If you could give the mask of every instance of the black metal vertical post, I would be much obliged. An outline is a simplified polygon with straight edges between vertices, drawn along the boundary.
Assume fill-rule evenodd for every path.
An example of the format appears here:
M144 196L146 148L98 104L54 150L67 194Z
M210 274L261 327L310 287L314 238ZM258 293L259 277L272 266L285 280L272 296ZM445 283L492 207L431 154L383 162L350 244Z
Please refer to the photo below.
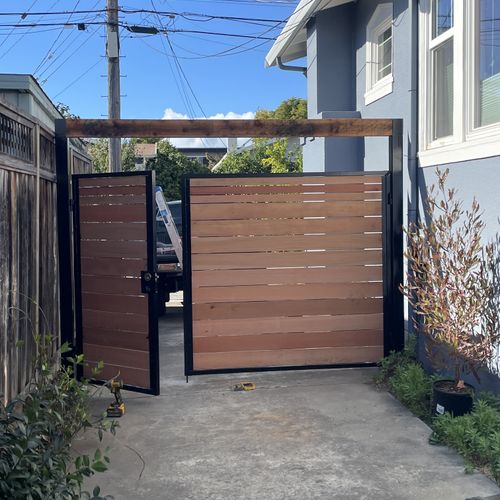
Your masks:
M185 375L187 376L192 374L194 366L193 353L193 324L192 297L191 240L190 192L190 178L186 176L182 182L182 202L183 216L182 220L183 228L183 290L184 296L183 300L184 316L184 343L185 365Z
M159 343L158 316L157 314L158 304L158 298L156 274L157 267L156 262L156 208L154 200L155 184L155 171L147 171L145 179L146 183L147 239L147 252L148 260L147 271L153 276L155 276L153 289L149 294L148 301L149 323L150 377L150 387L152 395L160 395Z
M68 155L68 140L66 134L66 124L64 119L57 119L55 123L56 155L57 199L58 254L59 258L59 282L60 316L60 338L61 344L66 342L72 346L74 345L73 297L72 284L71 243L70 198L69 168Z
M80 244L81 240L80 235L80 210L79 187L79 178L72 175L72 198L73 220L73 261L74 271L73 275L74 281L74 322L75 326L74 343L74 351L78 354L83 354L82 310L81 277L81 251ZM76 373L79 380L83 377L83 365L80 364L76 366Z
M382 236L383 240L382 249L383 277L383 320L384 342L384 356L387 356L393 348L392 301L393 296L392 289L392 263L393 259L392 250L392 218L391 220L392 210L391 173L388 173L382 177Z
M392 135L389 140L389 168L391 175L391 222L390 226L392 263L391 264L391 333L390 348L398 351L403 349L404 345L404 299L399 287L403 282L403 120L399 119L394 119L393 125Z

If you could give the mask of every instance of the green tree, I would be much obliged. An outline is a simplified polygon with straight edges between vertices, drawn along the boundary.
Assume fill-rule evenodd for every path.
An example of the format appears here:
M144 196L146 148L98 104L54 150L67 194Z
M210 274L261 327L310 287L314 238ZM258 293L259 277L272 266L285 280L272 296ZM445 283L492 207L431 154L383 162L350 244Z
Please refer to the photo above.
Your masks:
M61 114L65 119L76 119L80 118L79 116L72 113L69 106L61 102L58 102L55 107Z
M99 173L107 172L109 169L109 155L109 143L108 139L102 138L89 141L88 146L88 152L92 158L93 162L93 171ZM121 162L123 171L131 171L135 169L135 145L142 143L153 143L158 141L158 139L138 139L135 138L122 141L121 149L122 153L122 158Z
M289 148L289 141L286 137L272 140L256 138L253 142L252 147L243 151L229 153L218 165L216 173L266 174L276 173L303 172L302 153L299 146L295 149ZM291 120L307 118L307 101L300 98L292 97L282 102L275 110L258 109L256 113L256 119L274 119Z
M307 119L307 102L305 99L294 97L285 100L274 110L258 109L256 113L256 119L279 119L286 120Z
M147 168L155 171L156 177L156 184L162 187L166 201L177 200L181 199L181 182L183 174L196 173L211 173L208 168L197 161L189 159L166 140L158 141L158 153L155 159L148 161Z

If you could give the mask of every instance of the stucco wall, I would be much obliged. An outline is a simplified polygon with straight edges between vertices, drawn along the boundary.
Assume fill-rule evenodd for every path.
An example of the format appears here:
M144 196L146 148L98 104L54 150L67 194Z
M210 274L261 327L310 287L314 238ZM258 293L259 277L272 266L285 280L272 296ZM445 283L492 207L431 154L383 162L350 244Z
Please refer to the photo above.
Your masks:
M307 64L308 118L360 117L356 110L355 67L354 38L356 6L353 2L344 5L318 12L314 18L309 21L307 28L308 37L307 46ZM306 138L303 150L305 171L345 171L362 170L362 141L355 138Z

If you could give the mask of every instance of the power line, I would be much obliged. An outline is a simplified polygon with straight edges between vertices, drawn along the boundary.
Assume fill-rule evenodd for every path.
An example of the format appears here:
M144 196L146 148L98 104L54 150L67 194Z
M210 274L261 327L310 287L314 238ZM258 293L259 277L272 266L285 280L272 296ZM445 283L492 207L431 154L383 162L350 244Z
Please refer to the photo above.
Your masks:
M26 32L22 33L20 37L0 56L0 60L8 54L15 46L19 44L19 43L32 29L33 28L29 28ZM61 0L55 0L50 8L51 9ZM38 22L39 21L44 18L44 15L42 15L38 18Z
M2 47L7 41L13 33L16 27L20 26L22 22L35 4L36 4L38 0L34 0L30 6L25 13L20 14L21 18L21 19L17 24L12 26L12 28L9 33L4 40L0 43L0 47Z
M59 92L53 96L54 99L58 97L84 77L84 76L101 62L101 58L100 58L90 66L76 78L68 84Z
M64 30L64 27L63 27L49 48L46 53L42 58L40 62L37 66L33 72L34 76L37 72L39 70L51 53L52 50L59 39L61 37ZM79 4L81 0L78 0L73 11L69 16L67 20L69 22L72 16ZM67 39L70 35L69 33Z
M96 29L93 33L88 36L80 45L76 47L76 49L69 54L48 76L46 76L42 82L42 84L45 84L48 80L50 78L72 57L75 54L86 44L89 42L98 31L98 29Z
M194 110L193 110L185 89L183 87L181 78L178 80L171 63L167 53L166 47L164 42L163 37L160 37L161 43L164 49L164 53L167 57L167 62L169 66L171 73L180 96L184 104L186 112L190 118L194 118ZM157 16L159 23L163 28L162 19ZM151 3L154 9L153 0L151 0Z
M162 16L173 16L186 18L191 17L195 17L202 18L206 20L219 20L234 21L256 23L271 23L284 22L281 20L255 17L233 16L225 16L195 12L161 11L149 9L118 8L118 12L125 14L152 14ZM76 6L72 11L60 11L56 12L50 11L23 13L18 13L0 12L0 16L22 16L26 17L30 16L61 15L65 15L86 14L94 14L105 13L107 9L76 10ZM189 19L196 21L198 19Z
M256 39L275 40L275 38L268 37L264 37L257 35L250 35L235 33L217 32L198 30L174 29L166 28L168 29L159 29L154 26L137 26L121 23L117 23L117 26L123 27L128 30L133 32L136 28L155 29L159 33L190 33L211 35L241 38ZM107 23L103 21L97 21L93 22L80 23L78 22L60 23L41 23L23 24L22 27L50 27L59 26L68 27L77 26L84 24L85 26L104 25ZM5 27L11 27L16 28L18 25L4 24L0 24L0 28Z

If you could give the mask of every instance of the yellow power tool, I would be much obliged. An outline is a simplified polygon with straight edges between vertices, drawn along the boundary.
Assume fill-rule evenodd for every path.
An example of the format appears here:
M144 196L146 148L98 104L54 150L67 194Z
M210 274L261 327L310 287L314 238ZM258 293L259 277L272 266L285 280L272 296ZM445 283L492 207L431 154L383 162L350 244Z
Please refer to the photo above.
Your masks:
M108 407L106 411L107 417L112 418L117 418L122 417L125 413L125 406L121 394L121 390L123 387L123 381L119 379L112 379L107 385L114 396L115 400Z

